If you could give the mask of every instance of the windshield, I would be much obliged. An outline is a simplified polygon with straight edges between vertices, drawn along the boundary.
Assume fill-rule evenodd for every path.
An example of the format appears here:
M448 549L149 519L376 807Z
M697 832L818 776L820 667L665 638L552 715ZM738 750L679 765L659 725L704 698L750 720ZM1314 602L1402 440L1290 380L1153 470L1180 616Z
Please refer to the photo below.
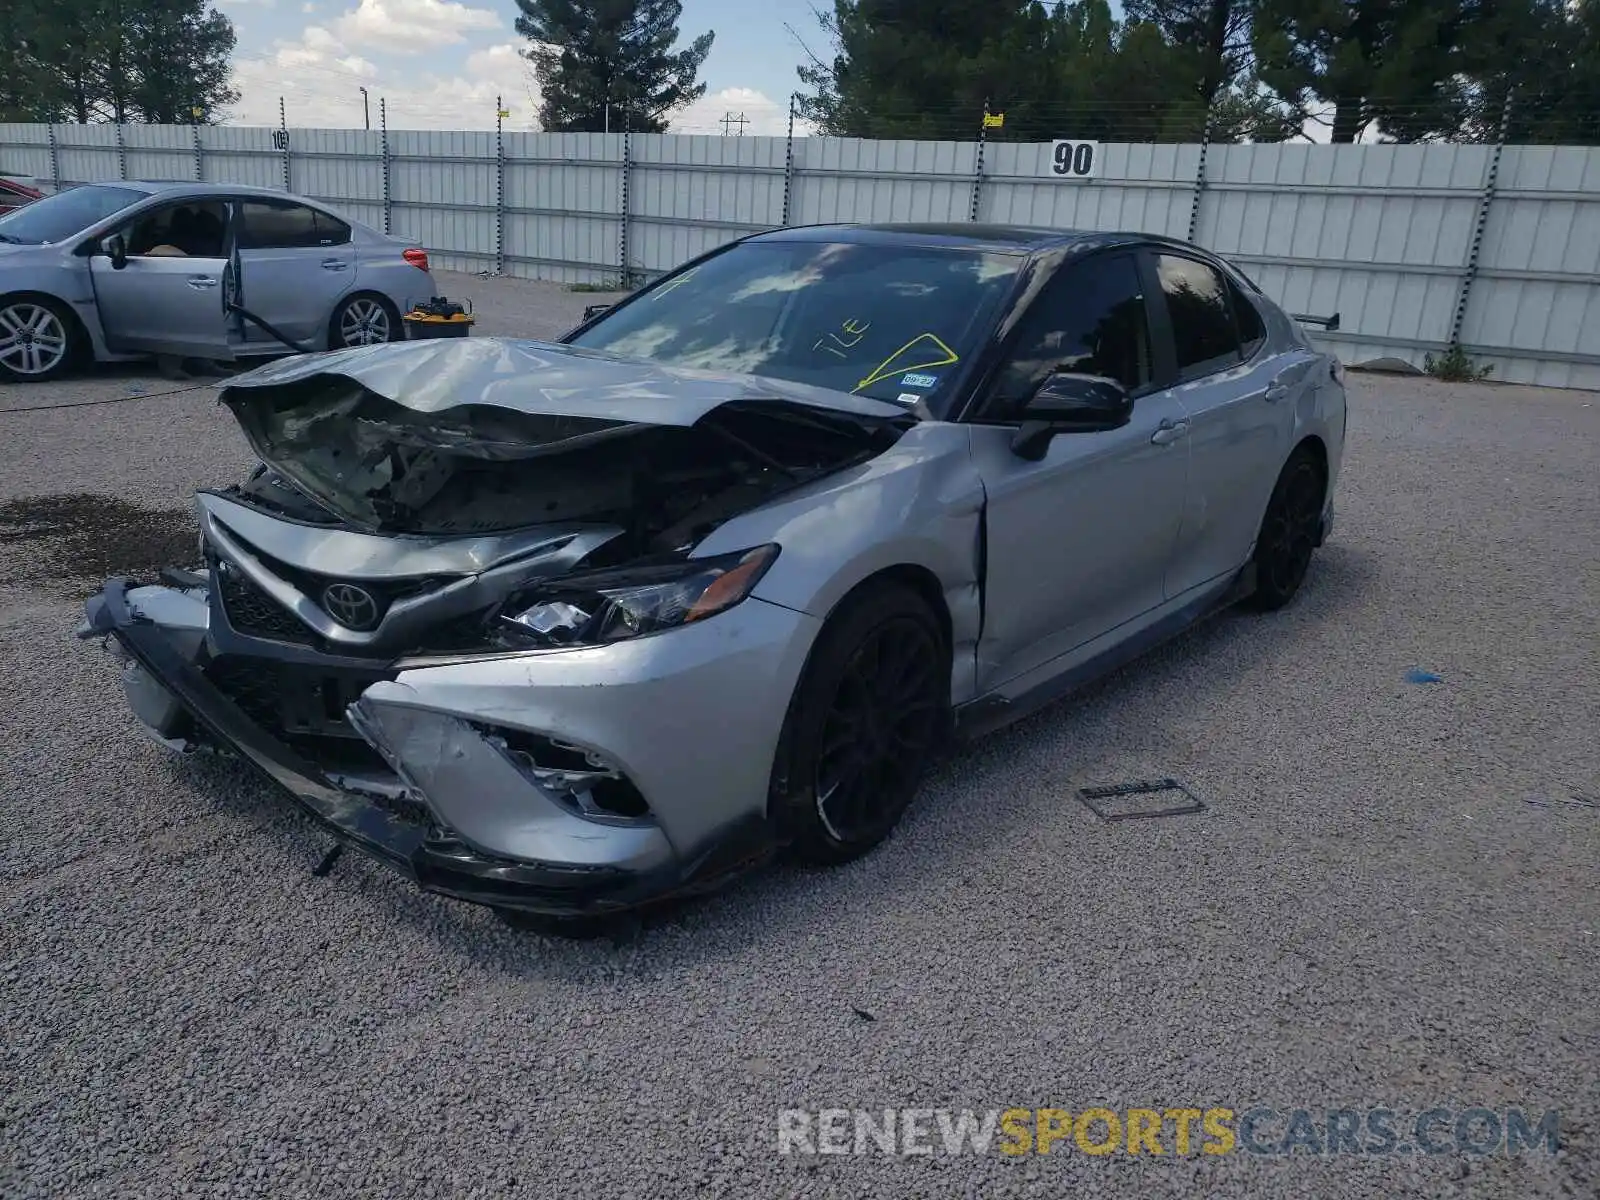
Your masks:
M957 247L773 241L744 242L666 281L570 340L573 345L669 365L767 376L908 405L936 396L976 351L1025 259L1020 255Z
M59 242L81 232L102 219L144 198L143 192L113 186L87 185L73 188L33 202L0 218L0 241L18 244L38 244Z

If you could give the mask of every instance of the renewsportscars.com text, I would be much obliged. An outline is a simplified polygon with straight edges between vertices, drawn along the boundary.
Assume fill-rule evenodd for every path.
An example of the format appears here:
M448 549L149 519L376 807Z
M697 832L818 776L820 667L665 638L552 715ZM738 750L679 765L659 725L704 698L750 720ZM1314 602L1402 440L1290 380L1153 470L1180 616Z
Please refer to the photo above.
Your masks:
M1128 1155L1410 1155L1555 1153L1560 1145L1558 1110L1530 1114L1521 1109L1433 1108L1408 1114L1392 1109L1229 1108L1196 1106L1116 1109L1013 1108L978 1111L941 1108L781 1110L778 1115L777 1147L780 1154L877 1155L1045 1154Z

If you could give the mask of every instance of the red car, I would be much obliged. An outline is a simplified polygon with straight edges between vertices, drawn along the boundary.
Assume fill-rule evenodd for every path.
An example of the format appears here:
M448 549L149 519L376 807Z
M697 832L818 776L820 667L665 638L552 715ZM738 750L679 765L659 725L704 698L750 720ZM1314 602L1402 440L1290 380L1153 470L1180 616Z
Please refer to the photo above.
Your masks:
M45 193L11 178L0 177L0 213L19 208L35 200L42 199Z

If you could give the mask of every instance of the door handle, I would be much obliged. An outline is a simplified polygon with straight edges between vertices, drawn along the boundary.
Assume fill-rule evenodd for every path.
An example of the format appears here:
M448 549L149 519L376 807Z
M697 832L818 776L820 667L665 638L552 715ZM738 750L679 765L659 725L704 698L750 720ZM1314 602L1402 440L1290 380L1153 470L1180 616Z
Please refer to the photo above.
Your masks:
M1179 421L1175 422L1169 419L1163 419L1151 437L1151 443L1157 445L1167 445L1175 442L1187 435L1189 427L1188 421Z
M347 269L348 264L342 260L336 259L327 259L322 261L321 266L324 270L337 271L342 271Z
M198 290L212 288L217 286L219 281L216 277L200 276L191 276L188 280L188 286Z
M1265 397L1266 401L1271 402L1276 402L1286 398L1289 394L1290 389L1287 385L1279 383L1273 383L1266 388Z

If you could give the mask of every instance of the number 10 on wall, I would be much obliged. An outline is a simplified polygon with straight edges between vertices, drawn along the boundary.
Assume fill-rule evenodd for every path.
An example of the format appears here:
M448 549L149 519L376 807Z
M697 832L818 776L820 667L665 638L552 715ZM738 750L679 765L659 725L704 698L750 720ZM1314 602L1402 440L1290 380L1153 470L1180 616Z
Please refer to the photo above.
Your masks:
M1088 179L1097 177L1099 171L1100 143L1094 141L1054 140L1048 172L1054 177L1069 179Z

